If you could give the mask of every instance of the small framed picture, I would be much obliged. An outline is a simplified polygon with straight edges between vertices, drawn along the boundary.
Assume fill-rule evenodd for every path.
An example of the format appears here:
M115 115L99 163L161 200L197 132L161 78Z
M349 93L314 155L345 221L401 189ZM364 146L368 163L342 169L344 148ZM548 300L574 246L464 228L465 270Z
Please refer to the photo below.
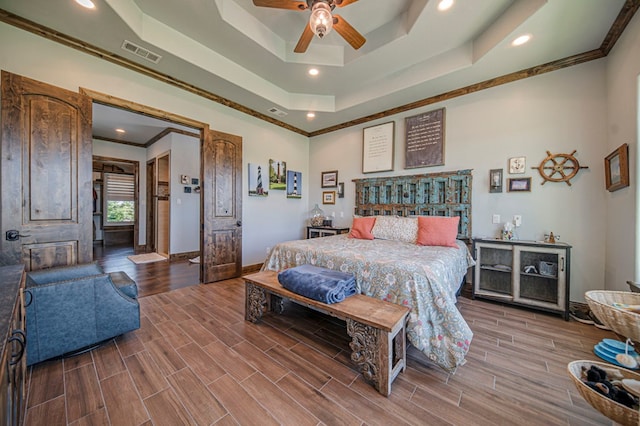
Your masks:
M190 184L190 179L188 175L181 175L181 182L183 185L187 185Z
M525 178L508 178L508 192L531 192L531 177Z
M189 186L185 186L184 189L184 193L190 193L192 192L192 188Z
M606 188L609 192L613 192L629 185L629 176L628 153L628 146L626 142L605 158L605 172Z
M503 169L491 169L489 174L490 188L490 193L499 193L503 192Z
M509 159L509 173L512 174L521 174L525 173L526 160L525 157L515 157Z
M335 198L336 192L334 191L323 191L323 196L322 201L323 199L323 204L335 204Z
M344 182L339 182L337 192L338 198L344 198Z
M199 178L192 178L191 180L191 184L194 185L199 185Z
M333 188L337 187L338 181L338 171L328 171L326 172L322 172L321 175L321 187L324 188Z

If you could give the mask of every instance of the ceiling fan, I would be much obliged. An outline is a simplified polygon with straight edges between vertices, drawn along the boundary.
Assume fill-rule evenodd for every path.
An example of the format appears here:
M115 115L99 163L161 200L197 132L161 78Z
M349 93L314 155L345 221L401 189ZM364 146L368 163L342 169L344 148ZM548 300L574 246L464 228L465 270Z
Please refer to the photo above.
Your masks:
M254 6L277 8L291 10L298 10L303 11L311 8L311 13L309 22L305 28L294 50L297 53L304 53L307 49L315 33L321 39L333 28L356 50L363 46L367 40L345 20L338 15L333 15L332 12L335 7L344 7L358 0L309 0L303 1L281 0L253 0Z

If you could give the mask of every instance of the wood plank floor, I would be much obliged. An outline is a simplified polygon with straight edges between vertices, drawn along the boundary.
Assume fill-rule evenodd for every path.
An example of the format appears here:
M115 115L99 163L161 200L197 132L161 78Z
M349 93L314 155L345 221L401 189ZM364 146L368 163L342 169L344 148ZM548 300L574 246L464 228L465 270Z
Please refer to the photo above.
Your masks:
M565 370L568 361L595 358L591 348L604 337L615 338L615 334L552 315L461 297L457 305L475 333L467 361L455 374L448 374L428 362L422 354L411 349L407 370L395 380L390 398L383 397L359 375L351 361L344 323L291 304L283 315L267 315L259 325L244 322L244 285L241 278L208 285L187 285L195 269L186 262L164 262L164 273L160 266L138 265L135 272L123 268L145 284L141 288L148 296L141 297L142 327L82 355L38 364L29 371L26 425L259 425L278 424L297 425L372 424L459 425L591 425L612 424L608 419L589 406L578 393ZM171 291L171 283L153 286L150 281L174 280L178 288Z

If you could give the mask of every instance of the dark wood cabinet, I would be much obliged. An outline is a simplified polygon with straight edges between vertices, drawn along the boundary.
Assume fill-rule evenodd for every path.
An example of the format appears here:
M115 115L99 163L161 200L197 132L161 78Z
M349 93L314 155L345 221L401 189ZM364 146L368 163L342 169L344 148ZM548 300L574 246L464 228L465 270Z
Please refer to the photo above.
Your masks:
M0 330L4 336L0 342L1 353L0 364L0 414L1 424L12 425L20 425L24 422L25 402L26 360L26 330L24 300L24 266L6 266L0 267L0 288Z
M307 239L313 238L322 237L347 233L349 232L350 228L339 228L319 226L317 227L311 226L307 226Z

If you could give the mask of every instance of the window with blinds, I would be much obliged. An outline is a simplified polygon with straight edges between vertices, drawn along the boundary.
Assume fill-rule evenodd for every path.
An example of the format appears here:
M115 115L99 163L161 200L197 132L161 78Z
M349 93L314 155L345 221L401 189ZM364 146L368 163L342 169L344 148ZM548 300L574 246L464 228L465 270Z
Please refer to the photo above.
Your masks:
M134 175L108 173L104 173L105 199L106 225L126 225L133 224L135 217L135 179Z

